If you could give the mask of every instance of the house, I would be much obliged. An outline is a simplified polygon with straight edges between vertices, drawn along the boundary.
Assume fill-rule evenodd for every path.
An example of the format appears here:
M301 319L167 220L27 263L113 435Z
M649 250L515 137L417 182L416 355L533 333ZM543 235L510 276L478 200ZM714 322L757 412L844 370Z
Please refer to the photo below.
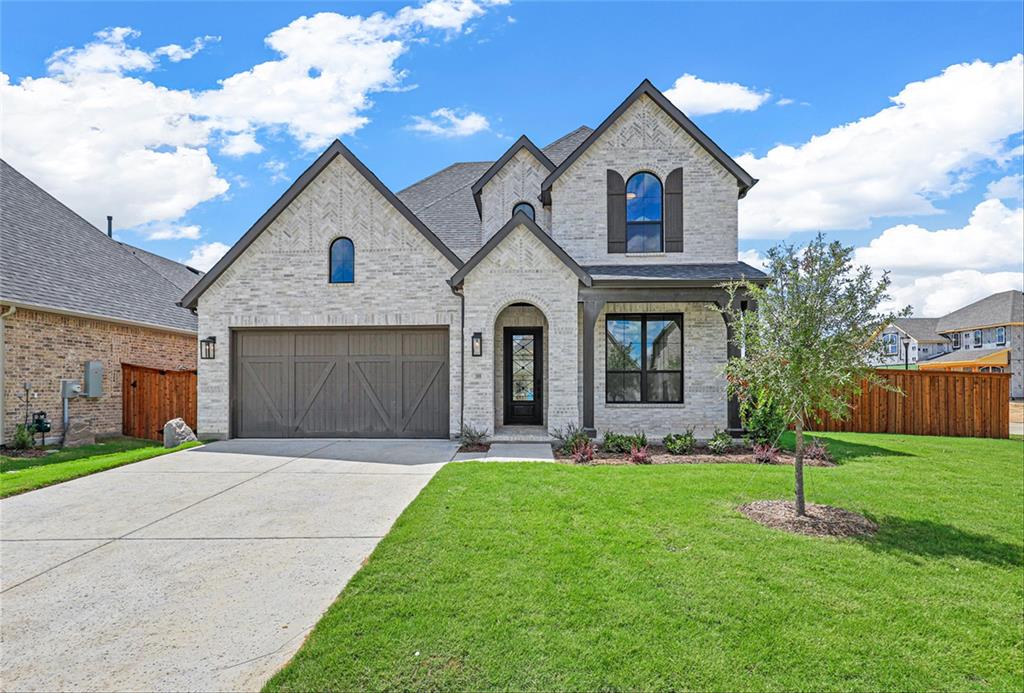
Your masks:
M1015 399L1024 398L1024 294L1017 289L994 294L968 305L938 319L935 330L947 340L950 346L948 353L920 365L921 370L951 370L971 372L1011 372L1010 396Z
M53 425L52 435L62 434L61 379L83 380L83 363L98 360L102 365L101 396L76 398L69 401L70 420L83 423L92 434L114 434L122 432L122 363L172 370L196 368L196 315L175 304L202 274L194 269L117 241L90 224L4 161L0 160L0 365L0 441L9 442L16 426L34 412L45 411Z
M920 361L927 361L949 351L949 341L935 331L938 318L898 318L884 328L879 336L882 347L882 353L875 361L875 365L883 367L900 367L908 365L915 365Z
M737 203L757 182L649 82L644 80L596 129L582 126L541 149L524 134L494 162L453 164L395 195L343 144L336 140L181 300L199 313L199 337L213 348L199 363L199 428L204 437L295 436L454 437L464 424L495 436L546 436L564 426L579 425L591 432L644 430L655 438L694 425L699 436L740 426L736 402L729 402L722 370L730 353L729 327L716 308L729 300L721 282L743 278L766 282L765 274L737 260Z

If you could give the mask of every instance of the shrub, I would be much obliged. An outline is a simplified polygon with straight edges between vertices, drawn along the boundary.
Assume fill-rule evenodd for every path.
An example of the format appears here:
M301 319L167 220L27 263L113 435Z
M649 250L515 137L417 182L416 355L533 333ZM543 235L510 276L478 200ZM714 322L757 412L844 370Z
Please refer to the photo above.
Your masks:
M651 459L648 445L639 446L634 445L630 448L629 457L630 462L637 464L651 464Z
M593 461L595 453L594 443L588 438L577 440L571 451L572 458L575 464L587 464Z
M584 431L582 427L569 424L563 428L555 430L555 437L559 442L558 447L559 451L565 454L573 454L578 445L582 442L589 441L589 437Z
M720 430L716 428L712 438L708 441L707 446L710 451L715 454L725 454L732 446L732 439L728 432Z
M831 454L825 444L817 439L812 439L804 447L803 455L805 459L815 460L829 462L833 461Z
M648 440L644 431L640 431L638 432L634 432L632 436L630 436L630 447L644 448L648 447Z
M773 445L756 443L753 447L753 455L755 463L764 464L777 464L779 461L779 449Z
M488 436L486 432L475 428L470 425L464 423L461 428L459 440L462 445L470 446L483 444L486 440Z
M740 408L740 413L746 432L746 439L752 444L760 443L774 445L786 428L786 421L782 409L766 393L762 392L755 397L743 401Z
M691 426L685 433L679 434L670 434L664 437L663 443L668 452L674 455L682 455L689 454L693 450L695 443L694 429Z
M28 427L23 424L17 424L11 444L12 448L21 450L34 447L35 443L34 436Z
M624 434L620 434L610 431L606 431L603 436L601 446L603 451L615 453L624 453L629 452L631 445L630 436Z

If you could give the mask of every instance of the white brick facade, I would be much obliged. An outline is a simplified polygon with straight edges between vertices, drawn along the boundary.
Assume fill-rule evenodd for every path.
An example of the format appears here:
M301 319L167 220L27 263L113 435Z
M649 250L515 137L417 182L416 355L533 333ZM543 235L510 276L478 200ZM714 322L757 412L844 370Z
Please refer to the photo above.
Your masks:
M534 206L536 224L549 233L550 225L550 207L542 207L538 199L543 181L549 172L526 148L522 148L482 187L481 196L483 242L485 242L501 229L512 215L513 207L520 202L526 202Z

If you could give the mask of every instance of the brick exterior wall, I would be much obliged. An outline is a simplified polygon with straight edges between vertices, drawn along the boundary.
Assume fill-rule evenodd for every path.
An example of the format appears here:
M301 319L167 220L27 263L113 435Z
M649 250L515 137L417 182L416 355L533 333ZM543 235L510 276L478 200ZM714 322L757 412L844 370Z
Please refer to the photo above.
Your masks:
M555 182L552 189L551 232L553 239L582 265L595 264L735 262L738 254L737 215L737 180L666 114L648 96L642 96L612 125ZM637 171L653 172L664 182L669 172L680 166L684 171L684 252L632 255L607 253L607 228L606 171L613 168L626 180Z
M545 386L545 395L543 399L546 421L548 401L546 394L546 385L549 379L550 370L548 350L548 329L543 312L531 305L521 306L510 305L500 312L495 322L494 333L494 392L495 426L503 426L504 407L504 331L506 327L542 327L543 373L543 382Z
M504 325L503 311L514 303L529 303L542 313L546 322L546 364L545 394L546 408L545 425L549 431L579 422L577 348L578 277L530 232L522 226L514 230L471 271L464 281L466 336L478 331L484 335L482 357L467 356L465 420L472 427L493 433L497 416L495 404L496 389L500 384L495 377L495 346L500 337L499 326Z
M196 336L19 308L14 315L3 320L4 373L3 422L4 443L12 438L16 424L25 422L25 409L23 383L29 382L37 395L31 399L30 412L46 411L54 428L47 437L55 439L62 433L62 401L60 397L60 381L65 378L82 381L84 361L101 360L104 366L103 395L99 398L77 398L70 401L71 420L84 420L95 434L119 434L122 429L122 362L170 370L195 369L197 360Z
M549 172L526 148L519 150L481 190L482 230L482 239L484 243L500 230L511 217L514 206L520 202L526 202L532 205L535 211L535 222L547 232L551 227L551 216L550 207L543 207L538 199L543 181Z
M198 426L204 437L225 437L229 430L230 329L242 327L358 326L448 326L450 343L449 375L451 435L458 434L460 403L460 301L446 283L456 268L340 155L320 174L202 295L199 301L199 334L217 336L217 358L199 361ZM340 235L352 239L355 251L355 282L348 284L328 283L329 244Z

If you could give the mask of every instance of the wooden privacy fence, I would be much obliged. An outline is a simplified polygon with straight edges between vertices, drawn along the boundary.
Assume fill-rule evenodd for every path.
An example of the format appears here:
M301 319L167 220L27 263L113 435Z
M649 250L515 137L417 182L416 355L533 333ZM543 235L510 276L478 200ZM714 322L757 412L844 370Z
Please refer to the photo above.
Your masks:
M124 435L157 440L162 440L164 423L175 418L182 418L195 431L197 415L197 373L193 370L173 371L157 369L122 363L122 381L123 395L122 406Z
M876 386L865 386L861 394L853 403L852 411L846 420L836 420L824 413L820 422L812 422L813 430L824 431L886 433L967 437L1009 438L1009 392L1011 375L1007 373L981 373L930 371L905 371L880 369L876 372L892 387L898 388L899 393Z

